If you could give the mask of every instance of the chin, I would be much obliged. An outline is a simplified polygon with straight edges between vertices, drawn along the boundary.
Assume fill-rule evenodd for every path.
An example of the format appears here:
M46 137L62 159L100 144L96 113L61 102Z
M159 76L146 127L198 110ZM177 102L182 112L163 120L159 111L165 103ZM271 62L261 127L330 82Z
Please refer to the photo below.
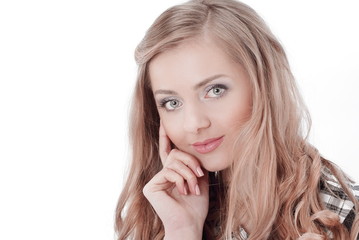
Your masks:
M203 165L201 166L209 172L216 172L224 170L228 168L229 166L223 164L219 165L209 164L203 163L201 160L202 164Z

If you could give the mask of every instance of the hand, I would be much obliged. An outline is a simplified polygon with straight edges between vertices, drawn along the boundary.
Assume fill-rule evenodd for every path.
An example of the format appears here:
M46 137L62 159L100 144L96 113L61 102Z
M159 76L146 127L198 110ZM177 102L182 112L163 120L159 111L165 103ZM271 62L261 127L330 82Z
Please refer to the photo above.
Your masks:
M163 164L163 169L159 172L147 183L143 189L143 193L153 207L160 218L163 222L166 234L171 232L192 231L202 236L203 227L208 211L209 198L208 193L208 172L201 169L199 161L193 156L177 149L171 149L170 141L161 122L159 133L159 152L161 160Z

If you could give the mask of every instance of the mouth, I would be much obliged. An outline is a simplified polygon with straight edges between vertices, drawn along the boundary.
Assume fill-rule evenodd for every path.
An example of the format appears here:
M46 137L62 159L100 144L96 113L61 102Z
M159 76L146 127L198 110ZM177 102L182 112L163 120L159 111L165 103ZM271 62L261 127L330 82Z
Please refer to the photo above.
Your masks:
M223 141L224 140L224 136L222 136L218 138L209 139L203 142L199 142L192 144L193 148L199 153L204 154L214 151Z

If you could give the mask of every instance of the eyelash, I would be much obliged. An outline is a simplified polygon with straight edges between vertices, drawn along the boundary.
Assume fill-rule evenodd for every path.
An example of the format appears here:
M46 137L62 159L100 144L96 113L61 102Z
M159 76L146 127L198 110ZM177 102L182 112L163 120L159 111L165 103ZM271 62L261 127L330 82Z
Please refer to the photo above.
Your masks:
M218 88L224 90L219 96L214 98L217 99L218 99L225 95L226 90L228 90L228 87L222 84L214 84L216 85L209 86L206 91L207 95L211 90ZM177 99L173 98L165 98L161 100L158 107L161 108L162 108L169 112L173 111L176 109L168 110L165 106L166 104L171 101L176 100L177 102Z

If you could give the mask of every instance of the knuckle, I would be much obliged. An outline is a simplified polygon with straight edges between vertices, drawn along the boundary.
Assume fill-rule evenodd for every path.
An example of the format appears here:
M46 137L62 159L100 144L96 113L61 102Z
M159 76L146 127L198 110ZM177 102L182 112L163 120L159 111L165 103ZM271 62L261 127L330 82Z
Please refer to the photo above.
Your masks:
M162 160L163 164L163 166L167 166L173 161L173 157L170 155L169 155L164 159Z
M166 161L165 165L167 168L176 169L180 168L180 160L179 160L173 156L169 157Z
M190 155L186 155L186 157L184 159L185 164L189 166L195 165L197 161L196 162L195 158Z
M176 155L178 150L177 149L173 149L169 152L169 156L173 156L175 153Z
M175 178L175 179L177 178L176 174L174 174L175 172L172 168L168 167L166 167L162 170L164 170L163 174L167 177Z
M148 189L148 184L147 184L143 187L142 192L145 197L147 197Z
M164 169L166 169L167 172L172 169L174 169L174 165L173 162L169 162L165 164Z
M163 171L164 174L167 174L171 172L171 169L168 165L164 167L162 171Z

